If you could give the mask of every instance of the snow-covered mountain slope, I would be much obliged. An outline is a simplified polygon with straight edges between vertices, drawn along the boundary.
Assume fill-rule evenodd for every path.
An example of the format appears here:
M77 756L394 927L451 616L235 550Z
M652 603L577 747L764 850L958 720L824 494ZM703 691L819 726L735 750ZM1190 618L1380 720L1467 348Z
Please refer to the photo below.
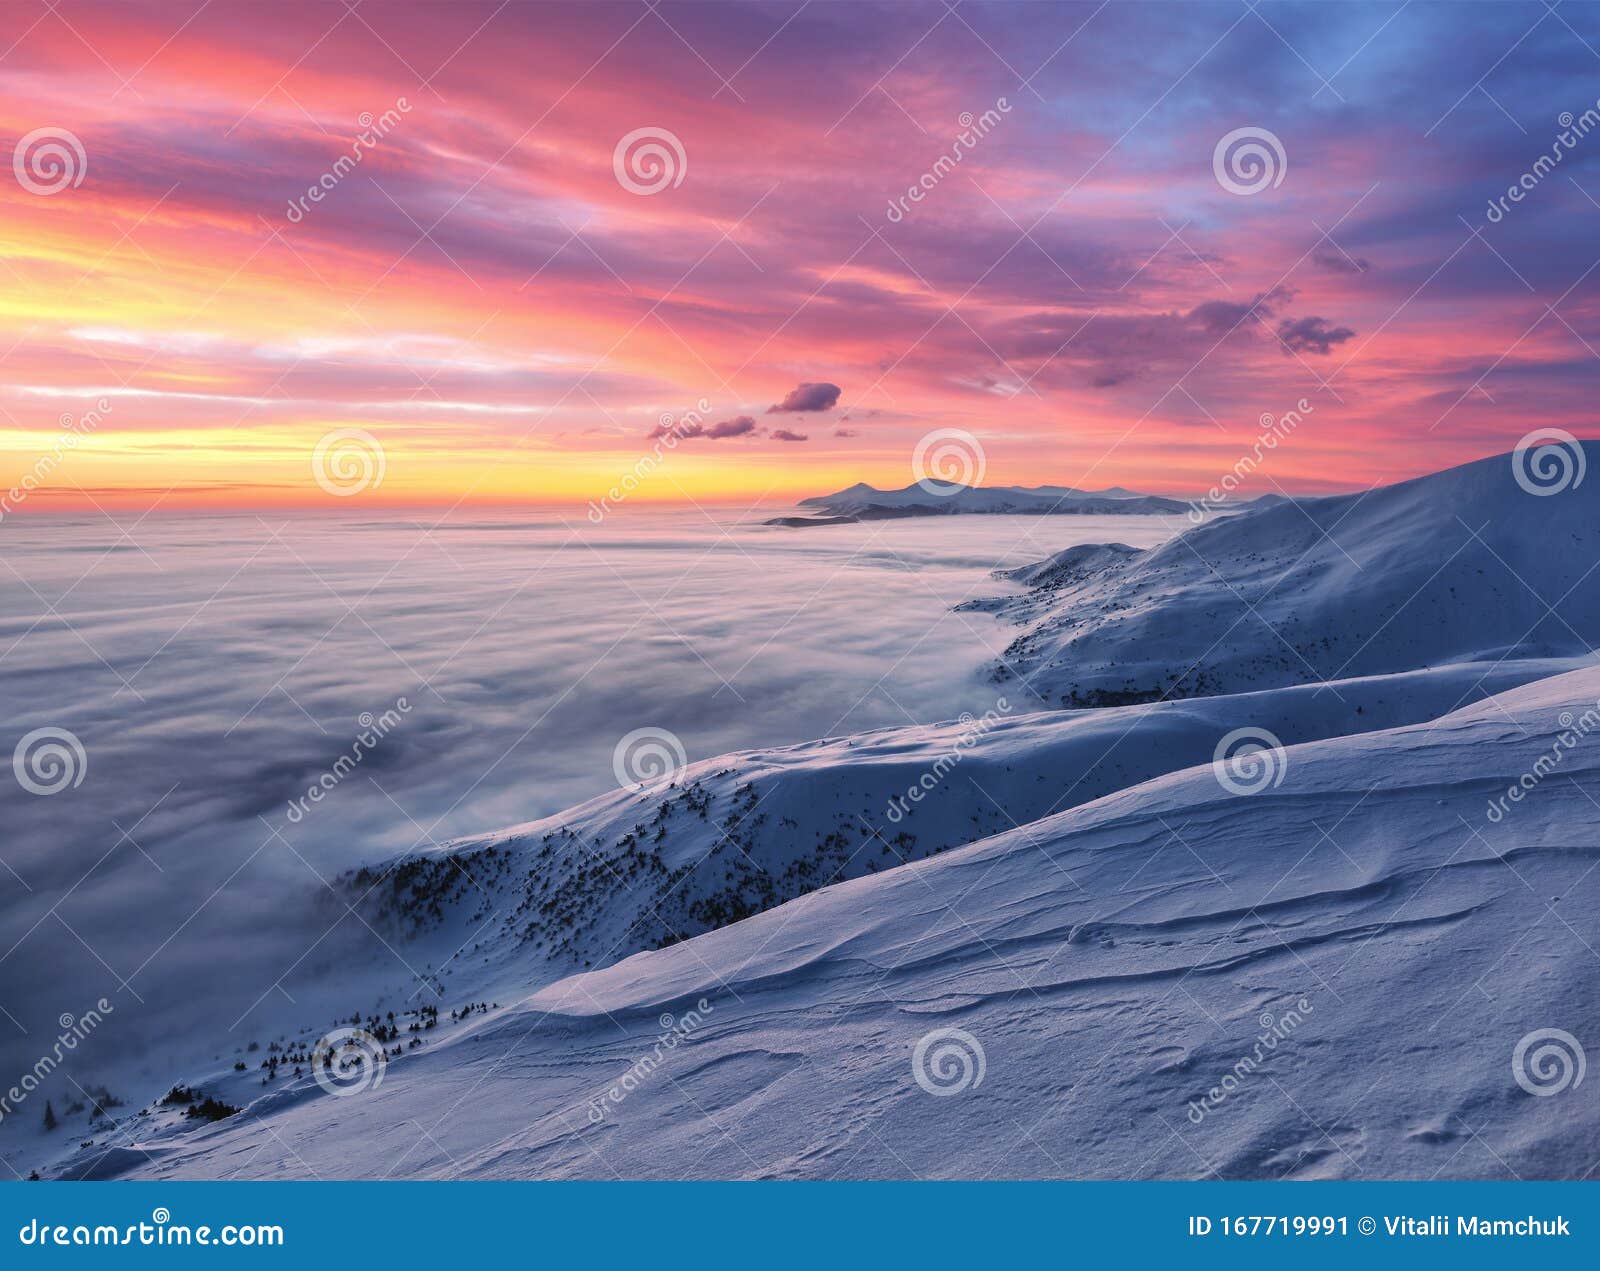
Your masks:
M836 493L800 500L800 506L817 510L823 523L837 519L868 520L896 517L963 514L1018 514L1043 515L1124 514L1183 515L1188 506L1179 500L1141 494L1116 487L1101 491L1083 491L1061 486L1019 487L972 487L930 478L896 490L879 490L862 482ZM804 524L801 518L780 518L783 524Z
M1544 679L1424 724L1290 746L1234 793L1208 764L1163 776L922 862L827 888L730 926L567 979L469 1016L451 1035L387 1064L379 1084L336 1098L308 1078L282 1086L243 1112L206 1128L131 1118L122 1146L81 1153L69 1173L147 1177L1281 1177L1575 1177L1592 1166L1600 1101L1542 1052L1567 1045L1552 1029L1594 1048L1600 1008L1600 839L1594 817L1600 783L1600 668ZM1532 786L1497 819L1488 802L1532 772Z
M997 673L1005 684L1015 679L1053 704L1100 705L1241 691L1509 656L1564 656L1585 652L1600 640L1600 482L1581 483L1555 494L1535 495L1519 485L1512 456L1500 456L1362 494L1266 504L1201 525L1152 550L1076 547L1035 567L1028 596L981 605L1029 625L1007 652ZM1600 466L1600 443L1585 444L1586 461Z
M928 857L1179 769L1209 761L1224 735L1237 728L1264 730L1286 745L1422 721L1505 688L1571 668L1572 662L1539 661L1469 666L1240 695L1097 710L1020 714L1004 696L987 715L936 726L911 726L721 757L691 765L667 784L612 792L552 818L460 841L401 866L359 871L345 881L358 909L377 927L455 949L471 938L471 961L523 985L695 936L829 885Z
M257 1002L241 1025L220 1021L184 1040L183 1054L142 1056L140 1070L119 1070L115 1084L128 1109L87 1129L95 1152L166 1122L193 1127L184 1107L150 1106L176 1084L200 1088L232 1107L244 1106L303 1077L309 1048L332 1027L395 1021L406 1062L420 1045L435 1045L458 1029L451 1008L515 1000L566 975L690 937L826 886L928 857L1177 769L1208 762L1225 734L1238 726L1265 731L1288 744L1433 718L1465 701L1567 669L1567 662L1464 667L1244 695L1089 711L1015 715L1001 702L988 717L929 728L910 727L729 756L695 765L670 785L649 791L619 791L545 820L453 843L447 849L349 875L338 892L317 894L331 931L348 903L347 935L328 973L295 984L292 1002ZM40 1134L35 1122L31 1142L8 1138L7 1157L21 1170L48 1165L73 1138Z

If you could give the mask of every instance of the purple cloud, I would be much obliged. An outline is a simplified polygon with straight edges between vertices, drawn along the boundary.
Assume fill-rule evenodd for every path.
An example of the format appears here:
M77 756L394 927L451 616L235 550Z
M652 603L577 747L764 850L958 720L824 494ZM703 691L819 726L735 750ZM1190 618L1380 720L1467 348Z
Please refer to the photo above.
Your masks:
M780 402L770 407L767 413L791 413L824 411L832 409L837 403L842 391L839 386L824 382L806 382L799 385Z
M794 432L784 429L775 429L769 434L773 439L788 442L804 442L808 440L808 435Z
M1334 345L1343 343L1353 337L1354 331L1347 327L1330 327L1324 317L1308 316L1302 318L1282 320L1278 325L1277 334L1288 352L1306 352L1327 355Z
M701 437L712 440L761 435L754 418L746 415L734 417L708 426L698 423L686 424L680 427L658 425L647 434L651 440L674 434L681 440Z

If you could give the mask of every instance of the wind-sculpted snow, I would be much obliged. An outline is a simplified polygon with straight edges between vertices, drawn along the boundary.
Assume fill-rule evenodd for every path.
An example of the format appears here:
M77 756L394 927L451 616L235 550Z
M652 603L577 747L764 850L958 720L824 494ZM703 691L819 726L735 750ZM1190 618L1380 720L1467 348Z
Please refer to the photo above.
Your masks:
M1171 771L1210 762L1226 735L1240 726L1288 744L1430 719L1462 703L1564 668L1567 663L1519 662L1492 668L1473 666L1244 695L1103 710L1022 714L1003 695L988 715L933 727L910 727L728 756L693 765L654 788L615 792L556 817L454 844L448 851L357 871L346 880L350 894L374 924L412 936L442 926L458 939L471 932L485 964L507 961L569 970L597 966L719 928L831 884L923 859Z
M118 1161L139 1177L412 1175L462 1177L1430 1177L1573 1177L1589 1166L1600 1117L1586 1087L1531 1093L1512 1073L1520 1039L1547 1027L1586 1036L1600 1000L1592 959L1600 936L1600 845L1591 811L1600 792L1600 748L1581 744L1498 824L1484 816L1488 799L1538 764L1600 696L1600 669L1586 668L1509 691L1431 722L1287 746L1283 781L1252 795L1231 795L1208 764L1176 771L920 862L826 888L729 926L550 984L391 1064L382 1086L350 1099L314 1095L194 1131L155 1133Z
M1519 484L1512 459L1504 455L1382 489L1347 496L1279 502L1215 520L1150 550L1074 548L1015 577L1034 586L1028 596L982 605L1028 625L1001 659L995 674L1002 684L1059 705L1092 706L1217 694L1386 673L1461 661L1582 654L1600 640L1600 483L1579 484L1542 498ZM1600 444L1588 443L1586 455L1600 465Z
M391 958L338 962L321 989L354 1015L314 1019L210 1073L175 1072L167 1099L107 1115L89 1146L50 1167L61 1176L840 1177L1576 1177L1588 1170L1600 1118L1579 1079L1596 1006L1600 900L1600 677L1592 495L1579 483L1541 498L1500 458L1362 496L1274 503L1217 520L1158 548L1084 544L1004 575L1030 591L968 606L1029 624L984 715L725 755L610 793L558 815L345 876L341 894ZM366 1046L375 1064L359 1092L330 1094L316 1067L330 1027ZM1032 693L1093 709L1034 711Z

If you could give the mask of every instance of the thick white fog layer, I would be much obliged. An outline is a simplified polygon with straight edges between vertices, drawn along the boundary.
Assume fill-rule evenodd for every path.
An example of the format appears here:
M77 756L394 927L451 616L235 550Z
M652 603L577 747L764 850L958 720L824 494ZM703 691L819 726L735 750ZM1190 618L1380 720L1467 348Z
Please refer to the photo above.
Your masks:
M6 757L35 729L66 729L82 743L81 782L46 796L1 782L0 1034L8 1071L31 1059L64 1014L78 1015L105 997L117 1010L76 1070L128 1071L144 1045L227 1047L304 1008L294 993L376 941L322 883L346 868L554 812L614 787L613 750L634 729L667 729L692 761L734 750L985 711L995 700L982 669L1016 632L983 613L951 613L956 602L1011 589L988 574L1082 542L1159 543L1183 523L1155 517L952 518L788 531L759 524L779 510L622 511L597 526L575 513L457 514L445 519L348 515L148 517L125 535L106 518L37 517L7 521L0 584L0 660Z

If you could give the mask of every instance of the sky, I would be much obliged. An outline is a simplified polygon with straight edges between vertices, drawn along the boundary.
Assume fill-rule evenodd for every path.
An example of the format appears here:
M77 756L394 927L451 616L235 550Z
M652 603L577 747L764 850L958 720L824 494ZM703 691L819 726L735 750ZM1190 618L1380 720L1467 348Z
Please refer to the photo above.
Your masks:
M1241 494L1357 489L1507 450L1535 427L1587 434L1600 359L1600 114L1600 10L1567 4L774 3L90 4L8 0L0 66L0 135L14 162L0 178L0 477L6 515L62 509L590 502L601 499L787 502L863 480L896 488L921 475L1195 494L1254 452L1266 421L1297 415ZM924 472L933 433L956 470Z

